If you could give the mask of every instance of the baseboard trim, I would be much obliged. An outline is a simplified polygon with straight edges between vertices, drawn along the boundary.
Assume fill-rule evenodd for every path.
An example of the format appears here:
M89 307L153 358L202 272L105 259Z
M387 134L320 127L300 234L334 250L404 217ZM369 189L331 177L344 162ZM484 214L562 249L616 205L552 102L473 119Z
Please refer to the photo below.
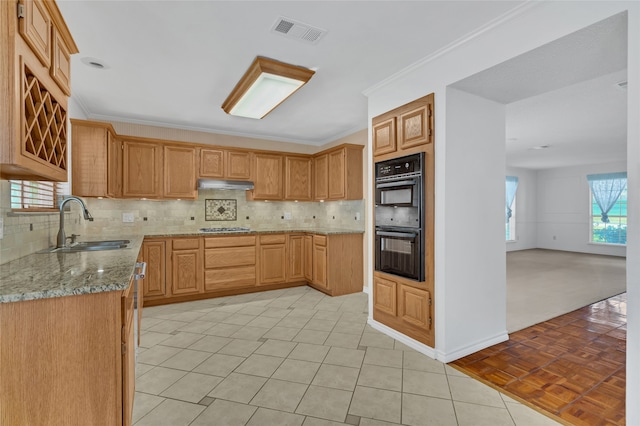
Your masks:
M436 359L436 351L432 348L405 335L375 320L371 316L368 319L368 324L373 328L399 341L405 345L431 358Z
M448 363L486 348L505 341L509 340L509 336L506 330L493 336L474 343L470 345L467 345L451 352L446 352L438 351L438 359L446 363Z

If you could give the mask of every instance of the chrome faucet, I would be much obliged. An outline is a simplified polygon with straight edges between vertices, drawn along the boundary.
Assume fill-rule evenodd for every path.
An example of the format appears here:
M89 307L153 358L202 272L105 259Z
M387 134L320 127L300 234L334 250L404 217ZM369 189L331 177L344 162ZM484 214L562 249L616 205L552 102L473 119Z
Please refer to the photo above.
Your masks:
M60 212L59 229L57 236L57 241L56 248L62 248L66 246L66 236L64 228L64 206L70 201L76 201L82 206L84 219L86 220L93 221L93 218L87 209L85 204L83 200L78 197L74 196L68 196L61 201L59 208Z

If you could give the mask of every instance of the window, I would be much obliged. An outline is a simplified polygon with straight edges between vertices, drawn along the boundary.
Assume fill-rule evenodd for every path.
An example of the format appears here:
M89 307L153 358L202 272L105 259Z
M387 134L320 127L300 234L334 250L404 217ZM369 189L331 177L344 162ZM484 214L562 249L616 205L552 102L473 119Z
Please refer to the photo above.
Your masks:
M69 183L65 182L31 181L10 180L11 209L15 211L29 211L33 212L38 211L58 211L58 201L61 196L70 194Z
M587 175L590 187L591 225L591 232L590 241L595 243L612 244L626 244L627 223L627 180L626 173L609 173L611 174Z
M516 241L516 231L515 227L516 219L516 196L512 199L514 200L511 209L511 214L510 218L506 222L505 233L505 237L506 241Z
M514 176L506 176L505 185L505 216L506 222L505 235L506 241L516 241L515 224L515 199L518 186L518 177Z

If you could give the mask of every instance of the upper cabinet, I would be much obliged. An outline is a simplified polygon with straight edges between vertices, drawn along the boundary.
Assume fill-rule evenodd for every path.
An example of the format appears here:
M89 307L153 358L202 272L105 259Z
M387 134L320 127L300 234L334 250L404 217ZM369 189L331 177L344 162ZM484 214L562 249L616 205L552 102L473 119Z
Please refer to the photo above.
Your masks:
M388 156L398 156L420 151L422 146L433 142L433 109L434 95L431 94L374 118L372 122L373 157Z
M162 145L156 143L132 141L125 140L123 143L123 197L128 198L161 198L162 194L162 185L163 149Z
M251 196L254 200L283 200L283 156L279 154L257 153L254 156L254 189Z
M67 112L70 89L70 57L78 50L55 2L38 0L0 1L0 16L2 24L2 35L0 39L0 49L3 53L3 59L0 63L0 97L4 105L0 109L0 126L3 130L0 134L0 176L4 179L16 179L66 181L68 177Z
M163 198L190 199L196 199L197 197L195 160L196 162L196 148L187 146L164 145L164 162L163 173L164 177Z
M363 198L363 146L346 144L323 152L315 156L314 160L315 172L315 186L314 200L357 200Z
M229 150L214 148L201 148L200 151L199 177L236 180L251 180L251 153L244 151Z
M285 200L308 201L312 200L312 187L311 183L312 177L312 159L308 156L292 156L288 155L284 157L285 163Z

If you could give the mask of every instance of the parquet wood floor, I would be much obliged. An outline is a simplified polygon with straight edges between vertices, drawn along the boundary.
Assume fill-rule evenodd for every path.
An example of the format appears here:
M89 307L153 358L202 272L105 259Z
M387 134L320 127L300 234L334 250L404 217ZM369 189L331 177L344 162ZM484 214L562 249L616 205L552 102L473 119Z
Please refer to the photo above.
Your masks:
M625 425L626 345L626 293L624 293L510 334L510 340L454 361L450 365L543 412L561 423L575 425Z

